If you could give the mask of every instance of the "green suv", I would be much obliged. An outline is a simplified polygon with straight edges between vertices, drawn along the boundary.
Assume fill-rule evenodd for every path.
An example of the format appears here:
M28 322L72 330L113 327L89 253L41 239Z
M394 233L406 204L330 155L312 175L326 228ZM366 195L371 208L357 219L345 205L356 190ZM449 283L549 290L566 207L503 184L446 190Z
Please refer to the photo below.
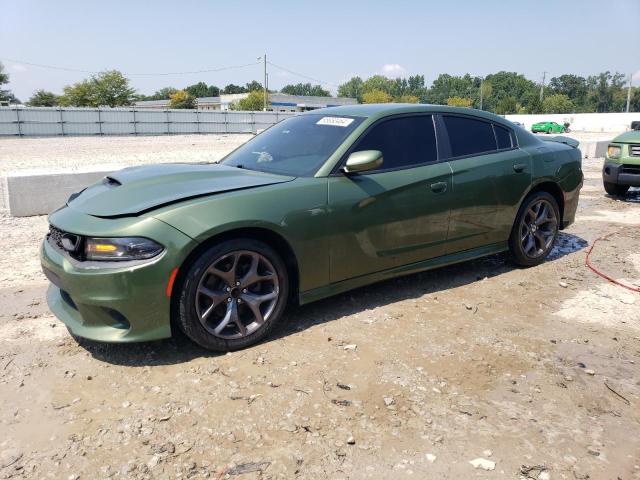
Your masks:
M567 125L561 125L555 122L551 121L544 121L542 122L538 122L532 125L531 129L532 133L540 133L540 132L549 134L554 133L563 133L569 131Z
M625 195L630 187L640 187L640 131L634 130L622 134L614 138L608 147L603 168L603 182L605 191L610 195L621 196Z
M50 230L41 249L42 268L51 282L47 300L51 309L75 335L108 342L130 342L170 337L173 324L203 347L220 351L239 349L263 340L279 321L288 302L304 304L370 283L509 250L517 265L532 266L542 263L553 247L559 230L573 222L583 178L580 152L575 141L556 137L545 142L501 117L477 110L442 106L385 104L345 106L318 110L291 117L271 127L228 155L220 164L170 164L128 168L112 174L69 199L66 205L50 215Z

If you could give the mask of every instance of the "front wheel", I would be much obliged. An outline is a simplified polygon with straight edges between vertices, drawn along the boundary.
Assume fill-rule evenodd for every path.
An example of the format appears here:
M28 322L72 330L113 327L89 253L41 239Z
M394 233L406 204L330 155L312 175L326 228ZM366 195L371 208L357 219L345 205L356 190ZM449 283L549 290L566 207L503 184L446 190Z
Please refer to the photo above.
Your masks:
M289 288L287 270L281 258L270 246L253 239L234 239L212 246L193 263L187 272L180 292L178 324L190 339L206 349L217 351L229 351L244 348L257 343L266 337L281 318L287 302Z
M624 196L630 188L629 186L620 185L613 183L607 182L603 182L605 191L610 195L615 196Z
M543 262L553 248L558 233L560 216L558 205L554 197L546 192L537 192L528 196L523 202L516 217L509 240L509 248L514 261L518 265L528 267L538 265Z
M552 132L552 129L550 128L549 128L546 133L549 134L553 133Z

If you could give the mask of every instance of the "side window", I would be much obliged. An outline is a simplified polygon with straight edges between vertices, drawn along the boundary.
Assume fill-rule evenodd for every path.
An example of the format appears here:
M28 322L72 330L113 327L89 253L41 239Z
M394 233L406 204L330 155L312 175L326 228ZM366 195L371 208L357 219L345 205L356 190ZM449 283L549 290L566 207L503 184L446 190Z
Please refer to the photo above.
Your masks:
M449 138L453 157L478 154L497 150L496 141L491 123L466 117L451 116L445 115L443 118Z
M498 149L508 149L512 148L512 139L509 130L498 125L494 124L494 129L496 137Z
M356 145L353 151L372 150L380 150L383 155L383 164L380 170L387 170L434 162L437 160L436 140L432 117L431 115L422 115L397 118L384 121L373 127Z

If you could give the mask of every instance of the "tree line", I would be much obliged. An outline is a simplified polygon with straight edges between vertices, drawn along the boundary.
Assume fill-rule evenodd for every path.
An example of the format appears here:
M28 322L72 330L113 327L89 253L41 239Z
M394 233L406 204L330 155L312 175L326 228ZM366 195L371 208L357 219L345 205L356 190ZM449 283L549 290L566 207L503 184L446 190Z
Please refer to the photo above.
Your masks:
M439 104L477 108L500 114L533 113L621 112L626 108L627 88L625 76L619 73L604 72L586 77L570 74L564 74L550 79L541 96L541 85L515 72L502 71L482 77L466 74L461 76L441 74L427 87L424 74L392 79L379 74L365 79L354 77L337 87L338 96L355 98L361 103L385 103L390 102ZM195 108L195 98L214 97L224 94L249 93L248 97L234 104L233 108L247 110L262 110L264 103L263 85L255 80L243 85L229 84L222 88L201 81L181 88L165 87L150 95L139 94L130 85L129 79L116 69L97 74L71 85L65 86L61 96L45 90L37 90L26 103L31 106L73 106L86 107L109 106L129 106L140 100L169 100L170 108ZM293 95L330 96L330 92L321 86L308 83L285 85L279 92ZM9 78L0 62L0 100L20 103L9 90L3 90L2 86L8 83ZM630 111L640 112L640 87L632 87Z
M354 77L338 87L338 96L356 97L360 103L375 103L398 102L438 104L478 108L500 114L515 114L609 112L623 112L626 106L627 92L627 82L624 75L607 71L599 74L586 77L570 74L565 74L551 78L548 84L544 86L542 98L540 85L515 72L502 71L482 77L467 74L460 76L441 74L427 88L423 74L402 78L390 79L381 75L375 75L364 80L359 77ZM636 87L632 89L630 111L640 111L640 88Z

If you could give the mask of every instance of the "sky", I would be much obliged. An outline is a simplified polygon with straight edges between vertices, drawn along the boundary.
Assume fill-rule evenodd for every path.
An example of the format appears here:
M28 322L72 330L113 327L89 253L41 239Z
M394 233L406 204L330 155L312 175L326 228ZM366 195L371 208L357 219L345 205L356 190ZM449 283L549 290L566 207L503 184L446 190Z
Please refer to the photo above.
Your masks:
M428 85L439 73L485 75L502 70L519 72L538 83L546 70L548 78L568 72L585 76L607 70L634 74L634 85L640 85L640 0L540 0L530 1L396 0L392 1L328 0L217 1L113 0L0 0L0 59L10 76L9 88L24 102L39 88L61 93L64 86L85 79L90 73L52 69L33 65L38 64L88 71L118 69L127 75L139 93L150 94L166 85L180 88L201 81L223 87L228 83L244 84L254 79L263 82L263 67L257 58L267 53L270 89L278 89L287 84L302 82L320 83L335 94L336 86L354 76L381 74L391 77L424 74ZM222 69L242 65L250 66L198 73L159 75L167 73Z

